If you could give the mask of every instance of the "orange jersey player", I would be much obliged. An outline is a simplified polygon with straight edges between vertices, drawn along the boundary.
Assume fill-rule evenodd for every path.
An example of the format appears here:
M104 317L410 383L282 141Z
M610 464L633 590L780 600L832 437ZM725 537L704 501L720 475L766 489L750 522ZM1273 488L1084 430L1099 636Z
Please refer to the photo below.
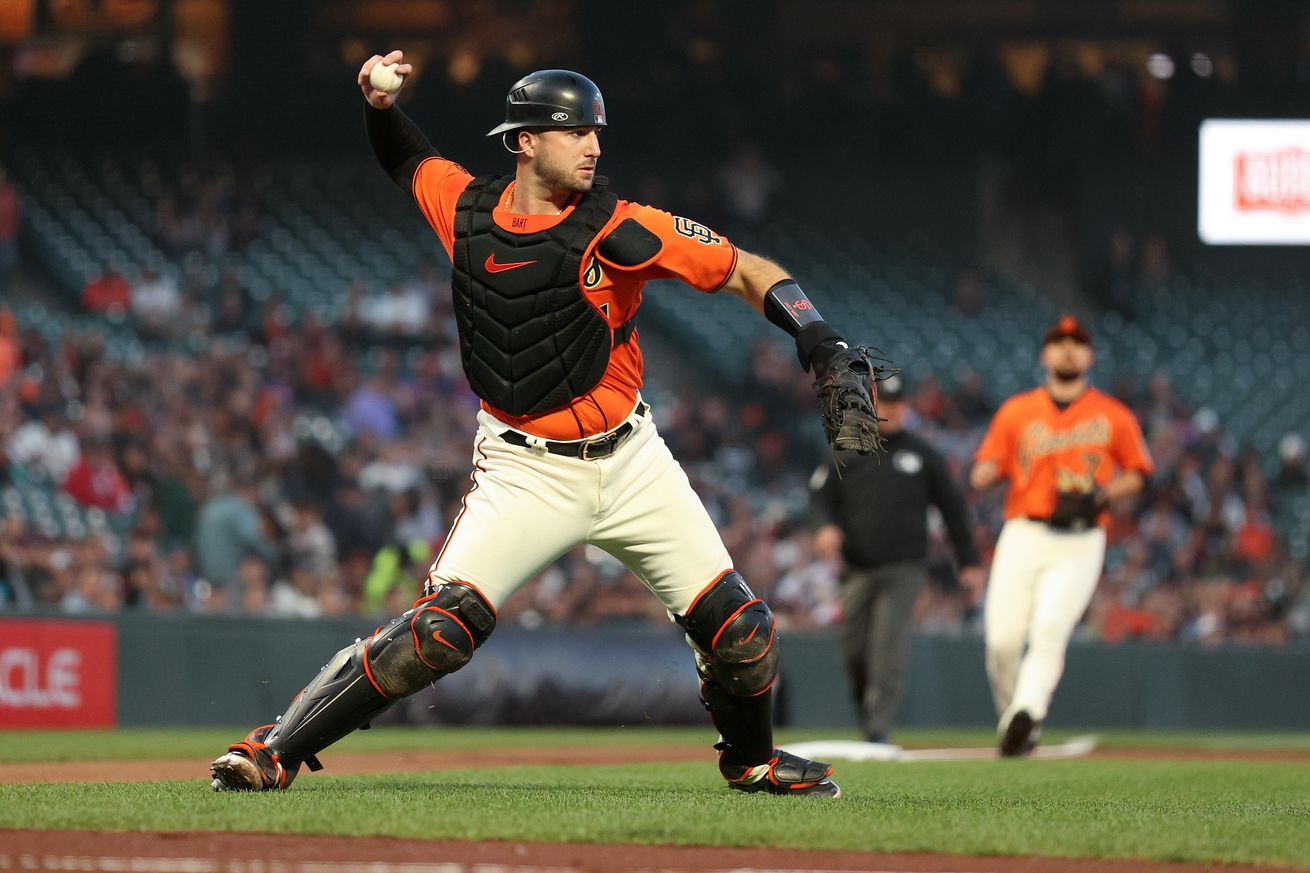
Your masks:
M862 365L779 265L744 251L695 221L616 198L596 175L606 117L601 91L585 76L565 70L538 71L511 86L504 122L490 131L516 159L514 176L473 176L439 154L416 125L368 80L376 63L394 63L401 77L411 72L400 51L369 59L359 72L368 137L381 167L416 202L451 258L454 311L464 372L482 402L473 447L473 484L413 609L335 655L274 724L258 728L210 765L215 789L269 790L287 788L302 764L317 768L317 753L409 695L465 665L495 628L497 607L520 586L577 544L593 544L620 559L659 599L692 647L703 700L719 737L719 769L728 786L739 791L832 798L841 795L828 766L782 751L773 745L772 692L781 659L773 614L736 570L710 517L663 441L641 396L642 358L634 323L645 282L672 277L706 293L724 289L794 337L801 365L829 383L839 376L858 383Z
M998 715L1001 755L1022 757L1033 748L1062 672L1067 645L1094 592L1104 562L1106 505L1109 501L1139 493L1154 468L1135 417L1122 403L1090 386L1087 376L1094 359L1090 332L1073 317L1064 316L1045 333L1041 354L1047 384L1009 398L998 410L976 455L969 483L980 491L1007 480L1006 520L996 546L984 608L987 671Z

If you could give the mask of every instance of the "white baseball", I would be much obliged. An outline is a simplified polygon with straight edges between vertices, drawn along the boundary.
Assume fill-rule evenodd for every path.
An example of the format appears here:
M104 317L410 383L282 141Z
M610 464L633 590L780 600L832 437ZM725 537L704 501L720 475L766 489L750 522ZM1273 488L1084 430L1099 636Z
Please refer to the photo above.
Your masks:
M400 89L405 77L396 73L397 64L377 63L371 70L369 76L370 85L376 90L385 93L392 93Z

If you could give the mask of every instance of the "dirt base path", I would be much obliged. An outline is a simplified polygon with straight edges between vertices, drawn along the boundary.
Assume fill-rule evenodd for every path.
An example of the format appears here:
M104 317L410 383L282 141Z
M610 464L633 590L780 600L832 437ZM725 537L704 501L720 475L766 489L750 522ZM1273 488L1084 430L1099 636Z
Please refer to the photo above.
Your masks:
M1287 868L1046 858L976 857L929 854L884 854L805 850L499 842L437 842L379 838L217 833L146 833L0 830L0 870L136 871L140 873L686 873L708 871L730 873L801 873L805 871L856 871L888 873L1194 873L1287 873Z
M639 749L579 748L502 748L455 752L405 752L331 753L324 756L324 775L353 775L495 768L499 767L582 764L599 765L696 761L713 762L715 753L706 746L691 745ZM0 785L39 782L73 782L78 783L182 780L202 778L208 782L208 759L166 759L147 761L81 761L10 764L0 764ZM302 769L301 777L314 778Z

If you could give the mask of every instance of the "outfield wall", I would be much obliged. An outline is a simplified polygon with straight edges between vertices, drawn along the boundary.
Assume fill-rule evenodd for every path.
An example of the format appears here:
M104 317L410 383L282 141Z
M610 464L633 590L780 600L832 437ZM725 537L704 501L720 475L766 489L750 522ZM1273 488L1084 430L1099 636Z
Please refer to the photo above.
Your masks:
M8 614L0 617L0 727L256 724L271 720L335 651L376 626L366 619L298 620L124 614L96 620ZM394 707L382 721L476 724L704 724L691 657L677 629L643 626L500 628L470 666ZM1310 649L1074 644L1050 719L1054 726L1307 730L1310 720ZM979 639L920 637L914 640L909 685L899 721L902 726L985 726L994 722ZM853 728L856 719L832 633L785 633L783 677L779 684L780 720L793 726Z

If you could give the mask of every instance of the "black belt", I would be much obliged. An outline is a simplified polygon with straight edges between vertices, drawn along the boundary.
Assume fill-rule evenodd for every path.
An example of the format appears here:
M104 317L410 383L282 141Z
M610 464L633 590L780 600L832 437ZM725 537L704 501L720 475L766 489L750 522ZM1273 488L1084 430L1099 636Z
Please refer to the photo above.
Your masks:
M1054 530L1070 532L1079 532L1092 529L1095 525L1089 523L1081 520L1064 523L1055 523L1048 517L1041 517L1029 515L1024 516L1027 520L1044 524Z
M528 448L543 448L550 453L585 460L593 460L609 457L622 445L635 429L636 425L631 421L626 421L611 432L590 439L568 442L541 440L530 441L529 436L514 430L507 430L500 435L503 440L511 444ZM649 405L641 400L635 409L635 414L643 419L649 411Z

